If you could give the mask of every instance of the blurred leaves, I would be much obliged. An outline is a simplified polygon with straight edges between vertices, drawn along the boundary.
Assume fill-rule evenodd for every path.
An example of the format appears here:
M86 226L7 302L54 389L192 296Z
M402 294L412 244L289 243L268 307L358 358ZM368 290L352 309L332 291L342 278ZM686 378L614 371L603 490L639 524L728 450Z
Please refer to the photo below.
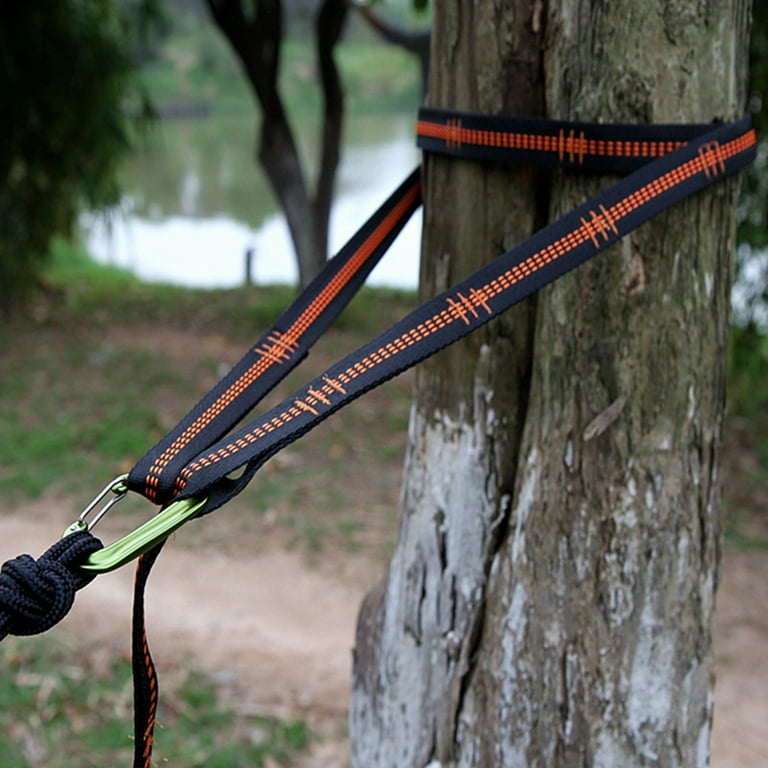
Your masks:
M0 764L5 768L95 768L99 765L128 765L133 750L131 669L130 662L109 648L80 645L70 648L47 637L6 639L0 650ZM163 665L155 764L167 763L193 768L256 768L289 763L309 747L314 735L302 719L282 720L270 715L238 712L212 678L192 668L186 660Z
M764 385L768 379L768 337L764 334L752 323L747 323L742 327L736 326L732 327L729 351L729 376L728 383L729 409L732 413L755 421L761 414L768 412L768 388Z
M760 259L755 253L768 247L768 112L764 106L768 95L768 3L754 2L753 7L753 23L750 47L750 65L749 108L752 113L758 140L757 158L753 166L742 174L742 189L739 210L739 226L738 239L741 246L737 254L736 265L736 277L737 289L748 296L745 315L744 307L740 307L734 320L738 325L757 321L759 325L764 325L762 318L768 310L768 260Z
M82 205L97 209L118 200L117 169L152 109L136 75L135 57L141 39L160 16L158 0L38 0L33 3L0 3L0 89L4 95L0 107L0 306L4 308L34 282L47 253L52 235L71 233Z

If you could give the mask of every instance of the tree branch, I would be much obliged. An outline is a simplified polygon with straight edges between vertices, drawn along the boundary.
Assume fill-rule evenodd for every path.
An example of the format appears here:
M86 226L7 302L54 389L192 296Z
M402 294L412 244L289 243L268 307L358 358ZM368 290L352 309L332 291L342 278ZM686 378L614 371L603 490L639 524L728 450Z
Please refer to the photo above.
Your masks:
M261 0L256 4L253 16L247 16L241 0L206 0L212 18L228 40L243 67L260 104L266 112L282 111L282 106L277 91L277 81L279 70L279 58L282 39L282 16L280 0Z
M301 281L304 285L316 270L313 265L314 238L312 225L307 222L313 218L312 210L297 147L278 88L278 78L283 29L282 20L282 8L280 0L257 0L253 15L247 16L242 0L206 0L213 19L228 40L239 59L261 109L261 121L257 157L285 214L298 262Z
M388 22L374 12L370 6L356 0L346 0L347 4L355 8L371 28L385 40L404 49L418 58L420 62L422 82L422 93L426 93L429 65L431 36L431 30L413 30Z
M315 228L315 234L317 245L327 252L328 228L334 181L340 157L340 148L342 129L344 102L344 95L341 80L333 54L336 45L340 37L347 14L347 7L344 0L323 0L316 18L317 54L319 73L324 102L323 134L319 176L313 205Z

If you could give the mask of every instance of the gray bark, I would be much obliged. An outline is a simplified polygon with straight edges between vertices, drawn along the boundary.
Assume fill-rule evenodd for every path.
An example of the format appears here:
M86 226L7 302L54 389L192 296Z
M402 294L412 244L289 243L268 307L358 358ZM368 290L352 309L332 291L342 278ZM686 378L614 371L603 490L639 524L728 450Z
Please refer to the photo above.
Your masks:
M717 471L722 421L736 182L728 181L662 215L603 255L420 369L413 412L399 541L386 578L366 599L359 618L351 714L354 765L362 768L444 766L705 766L712 710L711 624L721 533ZM429 100L439 106L618 122L705 122L739 115L744 105L749 2L695 3L667 0L627 3L574 0L486 3L449 0L436 4ZM430 156L425 167L424 294L443 288L604 186L608 179L496 167Z

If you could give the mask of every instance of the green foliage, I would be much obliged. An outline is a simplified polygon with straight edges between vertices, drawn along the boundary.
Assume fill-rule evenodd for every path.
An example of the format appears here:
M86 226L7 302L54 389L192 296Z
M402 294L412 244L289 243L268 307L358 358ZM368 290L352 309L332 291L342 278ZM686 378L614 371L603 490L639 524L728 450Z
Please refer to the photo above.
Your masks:
M743 440L757 460L757 466L763 469L758 470L756 482L760 488L760 498L764 486L765 470L768 466L768 381L768 334L762 331L752 322L743 327L732 326L729 353L728 400L729 414L742 422L745 433ZM742 486L740 492L746 491Z
M415 16L421 16L431 9L429 0L368 0L367 4L386 7L391 11L393 10L400 15Z
M65 348L56 343L57 334L43 328L35 335L34 352L28 356L22 375L0 378L0 468L0 486L7 498L39 495L54 482L65 490L78 489L83 477L88 475L95 456L107 476L117 474L145 451L151 439L160 437L164 430L149 399L151 392L175 391L192 396L182 377L167 360L142 350L124 350L120 353L71 327L70 333L75 343ZM127 389L124 396L116 397L109 385L114 380L144 383ZM4 359L9 368L18 370L13 355ZM135 376L136 370L149 370L153 374L149 378ZM85 387L91 393L87 399L80 396Z
M415 112L420 99L420 72L413 55L398 47L384 44L369 44L346 41L338 46L336 54L344 85L350 111L361 111L369 114L382 109L407 108Z
M768 539L760 535L756 535L751 532L744 532L742 523L736 514L728 515L724 535L725 541L730 548L745 552L764 551L768 550Z
M168 33L156 50L156 57L142 68L143 79L160 113L186 107L208 109L220 114L250 113L253 109L253 101L246 78L226 42L208 20L192 17L174 20ZM359 34L349 34L336 48L335 55L342 74L346 104L350 111L371 113L406 107L414 112L420 100L419 69L412 55L396 47L383 43L358 21ZM321 104L316 73L316 51L308 39L290 36L283 40L281 50L280 89L289 114L304 123L313 115L316 120Z
M729 354L729 408L732 413L754 420L763 414L768 414L768 357L768 335L760 333L753 323L742 327L732 327Z
M5 641L0 651L0 764L5 768L29 768L44 765L48 768L90 767L129 764L133 748L132 737L130 663L124 658L107 656L102 651L83 647L73 651L44 637ZM223 704L215 684L198 670L169 670L160 692L155 751L159 761L192 768L259 768L268 759L283 763L308 748L312 735L304 720L283 721L267 715L241 715Z
M739 210L739 242L755 249L765 249L768 245L768 110L765 105L768 98L768 4L756 1L753 5L753 22L750 46L750 108L758 138L758 148L756 162L741 175L742 186ZM754 274L754 263L748 263L753 256L750 248L741 248L736 259L737 280L743 284L749 283L751 298L746 314L750 320L768 308L768 270L763 269L759 275Z
M749 58L750 74L750 106L754 114L754 121L757 133L764 138L768 133L768 113L764 107L765 100L768 99L768 5L759 1L753 3L753 16Z
M111 0L38 0L33 3L0 2L0 81L4 114L0 120L0 301L5 306L33 283L49 251L49 241L54 234L70 234L82 204L92 209L117 201L118 194L116 175L119 163L129 149L141 117L148 115L148 104L135 76L134 47L154 15L155 3L150 0L117 1Z

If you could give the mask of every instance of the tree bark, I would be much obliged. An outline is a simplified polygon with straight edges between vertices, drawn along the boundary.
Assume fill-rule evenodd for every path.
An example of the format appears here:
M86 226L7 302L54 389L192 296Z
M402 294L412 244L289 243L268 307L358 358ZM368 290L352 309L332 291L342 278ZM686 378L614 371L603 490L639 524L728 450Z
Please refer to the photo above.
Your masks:
M737 184L729 180L668 212L504 317L422 366L417 377L399 540L386 579L371 592L360 610L351 713L354 766L451 766L705 766L712 713L711 623L721 535L718 474ZM749 2L694 4L672 0L625 3L572 0L487 3L453 0L435 5L429 100L437 106L609 122L706 122L740 115L745 97ZM426 157L422 283L425 294L443 288L609 183L607 179Z

